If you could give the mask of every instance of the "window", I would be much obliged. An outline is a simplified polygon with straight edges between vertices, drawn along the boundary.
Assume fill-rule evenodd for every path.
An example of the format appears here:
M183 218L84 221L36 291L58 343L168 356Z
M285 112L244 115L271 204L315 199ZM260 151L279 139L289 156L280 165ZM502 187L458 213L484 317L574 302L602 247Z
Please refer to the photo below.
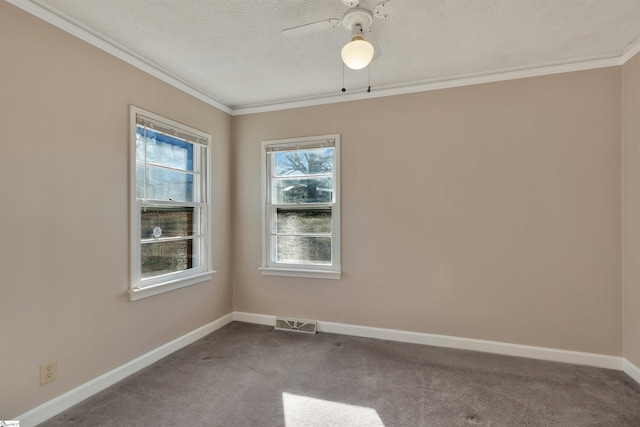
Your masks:
M262 274L336 279L340 279L340 198L339 157L340 135L326 135L322 136L272 141L264 141L262 145L263 159L263 263Z
M132 300L138 299L190 285L211 279L213 272L210 267L209 254L210 231L208 177L210 136L196 130L132 106L131 111L131 212L130 216L131 244L131 282L130 295Z

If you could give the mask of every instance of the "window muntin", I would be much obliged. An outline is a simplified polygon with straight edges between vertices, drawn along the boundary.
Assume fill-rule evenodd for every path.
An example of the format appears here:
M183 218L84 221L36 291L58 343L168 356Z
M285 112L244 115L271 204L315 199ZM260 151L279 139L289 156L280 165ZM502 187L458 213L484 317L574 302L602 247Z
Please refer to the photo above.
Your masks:
M332 278L339 278L340 271L339 216L339 134L317 137L263 142L263 152L265 169L264 178L264 237L263 274L277 274L276 270L301 271L307 272L299 275L314 277L313 272L333 272Z
M133 299L158 293L206 280L211 274L208 258L209 225L209 195L207 181L209 135L132 106L133 139L132 144L132 205L131 224L132 238L131 261L131 295Z

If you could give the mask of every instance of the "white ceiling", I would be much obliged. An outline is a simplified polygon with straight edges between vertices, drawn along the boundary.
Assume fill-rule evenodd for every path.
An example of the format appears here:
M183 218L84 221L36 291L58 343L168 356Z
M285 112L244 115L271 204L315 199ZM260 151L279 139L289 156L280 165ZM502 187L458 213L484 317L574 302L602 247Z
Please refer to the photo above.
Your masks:
M424 90L429 83L457 81L471 77L526 70L528 75L569 66L581 69L612 65L631 50L637 51L640 38L640 0L447 0L409 15L375 19L372 26L383 54L370 65L372 94L364 93L368 84L368 70L356 71L346 69L344 76L347 93L343 96L343 68L339 52L350 34L341 27L295 38L281 36L282 29L329 18L340 18L348 8L339 0L8 0L28 10L44 9L66 28L82 28L77 34L87 34L108 50L125 52L124 56L144 61L144 68L151 68L234 111L310 99L320 102L336 102L358 93L360 98L398 91ZM381 0L361 0L360 6L372 10ZM432 0L390 0L394 2L415 2L429 4Z

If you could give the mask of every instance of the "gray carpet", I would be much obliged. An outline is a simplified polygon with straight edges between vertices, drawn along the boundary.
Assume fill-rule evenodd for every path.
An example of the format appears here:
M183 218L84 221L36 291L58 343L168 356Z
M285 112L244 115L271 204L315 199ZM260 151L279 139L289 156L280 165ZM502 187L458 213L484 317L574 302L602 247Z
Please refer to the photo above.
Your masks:
M315 335L276 331L271 327L234 322L49 420L43 426L305 426L501 426L640 426L640 386L622 372L588 367L322 333Z

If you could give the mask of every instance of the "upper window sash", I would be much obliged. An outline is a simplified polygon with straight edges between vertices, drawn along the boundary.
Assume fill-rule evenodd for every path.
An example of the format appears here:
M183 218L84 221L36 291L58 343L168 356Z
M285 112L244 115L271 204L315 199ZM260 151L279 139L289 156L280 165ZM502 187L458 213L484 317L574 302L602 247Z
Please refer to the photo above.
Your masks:
M202 174L206 172L206 164L208 139L196 136L186 131L179 131L156 120L152 121L137 112L136 117L137 122L135 135L136 165L136 197L146 202L166 200L185 202L206 202L207 198L206 184L202 179ZM201 144L195 140L207 142Z
M285 144L288 149L278 150L279 146L275 144L266 147L267 166L269 179L267 203L271 205L288 204L330 204L335 202L336 184L334 165L336 160L334 140L324 140L319 143L315 141L297 144Z

